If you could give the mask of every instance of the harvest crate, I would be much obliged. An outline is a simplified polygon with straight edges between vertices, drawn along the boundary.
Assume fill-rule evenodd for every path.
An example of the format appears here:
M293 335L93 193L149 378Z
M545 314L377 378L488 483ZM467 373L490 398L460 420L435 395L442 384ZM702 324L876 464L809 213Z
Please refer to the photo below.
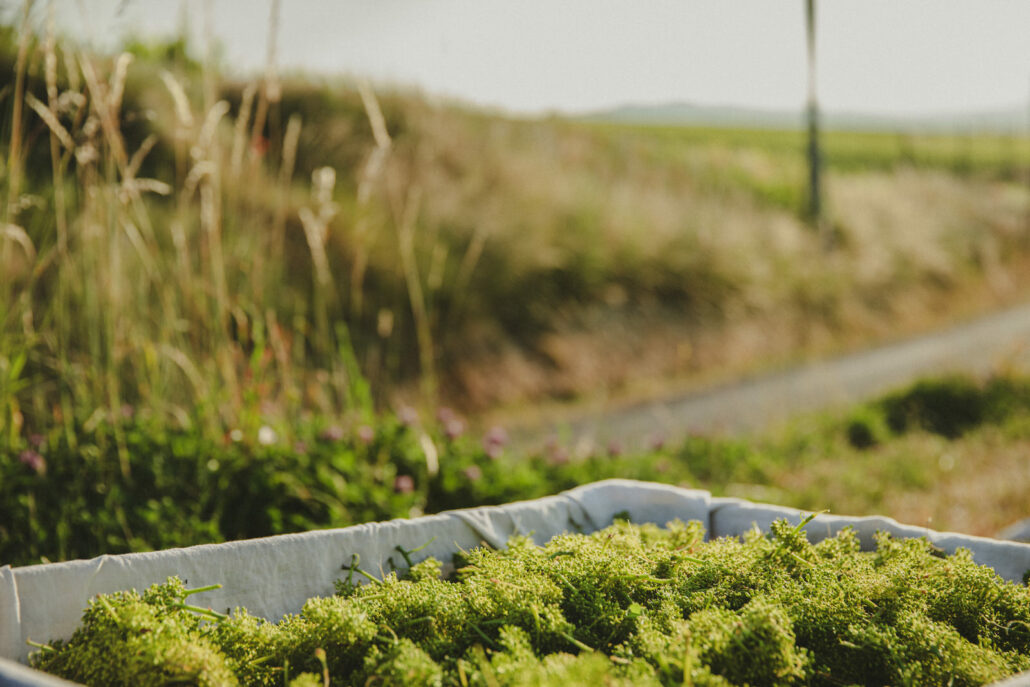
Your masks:
M333 594L333 584L358 553L362 570L375 574L404 564L395 548L420 549L413 562L432 556L445 562L457 551L486 543L499 549L514 535L530 535L539 545L564 532L591 532L609 525L617 514L626 513L633 522L664 524L673 519L701 521L710 538L741 534L755 525L764 530L779 517L798 524L807 514L794 509L711 496L708 492L627 480L609 480L579 487L556 496L498 506L453 511L431 516L235 542L16 568L0 567L0 686L71 684L22 667L31 648L26 642L69 637L78 624L89 599L98 594L134 588L140 591L175 574L194 585L221 583L223 588L205 594L205 602L215 609L246 607L252 614L273 620L298 610L309 597ZM810 540L817 541L852 526L866 550L873 548L873 535L882 530L899 537L925 537L949 554L961 546L970 550L976 562L992 567L1003 579L1019 582L1030 567L1030 545L935 531L900 524L882 516L855 518L823 514L805 527ZM998 684L1007 687L1030 687L1030 672Z

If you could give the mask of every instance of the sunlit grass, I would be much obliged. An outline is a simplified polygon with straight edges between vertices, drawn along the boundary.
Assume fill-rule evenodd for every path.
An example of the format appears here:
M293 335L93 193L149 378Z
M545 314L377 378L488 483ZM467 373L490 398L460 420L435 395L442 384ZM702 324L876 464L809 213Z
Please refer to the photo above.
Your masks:
M803 218L803 161L797 132L610 126L560 120L519 120L345 82L281 81L272 73L247 84L222 82L213 66L191 59L185 44L112 57L85 54L46 30L6 30L3 43L11 73L1 115L6 195L0 253L0 432L11 445L22 445L30 434L80 422L117 421L123 407L141 408L174 426L200 424L212 436L269 423L286 426L311 414L353 418L405 401L428 407L444 399L472 410L625 388L646 378L666 379L751 366L802 354L816 342L861 340L942 316L940 306L977 287L1002 303L1019 289L1019 266L1030 250L1025 211L1030 196L1006 161L1023 155L1023 140L969 139L969 165L955 165L948 137L834 133L827 135L829 205L838 248L829 255Z

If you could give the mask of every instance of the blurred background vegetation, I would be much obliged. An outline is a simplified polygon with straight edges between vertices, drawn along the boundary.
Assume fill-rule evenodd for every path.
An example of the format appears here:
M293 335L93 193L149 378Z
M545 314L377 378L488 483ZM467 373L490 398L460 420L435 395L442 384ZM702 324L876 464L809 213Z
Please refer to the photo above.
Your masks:
M0 422L7 439L83 414L115 417L126 404L182 424L204 422L211 431L302 416L442 402L475 412L550 398L566 399L717 371L728 373L911 331L1018 297L1030 249L1024 164L1030 153L1025 137L828 132L825 143L835 250L826 253L803 219L804 142L800 131L649 126L560 119L519 119L430 100L413 93L375 93L361 84L268 76L253 83L223 81L211 63L197 60L184 40L151 44L130 41L121 57L88 55L56 37L6 27L0 45L5 198L0 333Z
M0 29L0 151L3 185L0 242L0 421L9 521L38 534L39 546L9 556L30 560L253 536L539 495L594 478L617 475L704 485L719 491L812 507L825 507L827 475L813 468L802 486L793 471L817 452L846 446L858 462L905 432L916 410L866 412L824 442L793 437L765 456L739 443L695 439L677 454L655 452L622 461L573 462L551 449L517 469L493 460L503 441L457 445L454 418L420 426L410 415L444 404L476 416L550 400L652 392L687 380L715 378L901 336L1020 299L1030 278L1029 141L1026 137L829 131L825 138L832 251L805 221L803 139L801 131L659 126L557 118L523 119L403 92L375 92L364 83L266 75L250 83L226 80L182 40L128 43L120 56L90 55L52 33ZM882 508L892 480L926 491L934 460L910 479L890 472L864 502L849 485L832 498L847 508ZM1017 393L1011 435L1025 446L1025 389ZM192 523L171 533L164 525L177 512ZM1002 515L969 527L984 533ZM399 409L401 421L377 413Z

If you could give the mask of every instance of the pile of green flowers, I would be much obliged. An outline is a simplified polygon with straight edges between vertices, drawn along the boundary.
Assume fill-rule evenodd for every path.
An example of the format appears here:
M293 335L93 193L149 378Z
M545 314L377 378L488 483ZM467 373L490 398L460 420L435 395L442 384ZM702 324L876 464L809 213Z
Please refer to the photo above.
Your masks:
M562 685L981 685L1030 668L1030 591L1022 585L1005 582L962 550L947 558L924 540L901 540L879 535L876 551L862 552L851 530L812 546L801 527L775 522L768 537L758 532L706 542L700 523L670 523L666 529L620 522L590 535L561 535L540 548L524 537L511 540L506 550L477 549L457 555L455 573L442 580L440 562L430 558L379 580L352 567L333 597L310 599L299 613L272 624L238 610L226 617L187 603L189 592L177 578L141 594L124 592L94 599L72 639L43 648L32 657L35 667L87 684L306 685Z

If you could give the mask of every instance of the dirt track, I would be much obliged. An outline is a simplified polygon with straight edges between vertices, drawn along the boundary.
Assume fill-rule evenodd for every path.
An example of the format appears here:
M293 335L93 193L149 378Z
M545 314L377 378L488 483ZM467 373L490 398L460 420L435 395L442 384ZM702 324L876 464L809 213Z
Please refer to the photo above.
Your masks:
M671 442L690 433L727 434L746 432L783 421L797 413L829 408L859 401L926 376L952 372L984 374L1004 364L1030 368L1030 303L927 335L830 360L819 361L785 371L763 375L680 396L609 409L595 415L585 415L558 426L540 426L516 432L521 442L538 443L559 430L578 446L606 446L614 440L626 448L645 446L659 437Z

